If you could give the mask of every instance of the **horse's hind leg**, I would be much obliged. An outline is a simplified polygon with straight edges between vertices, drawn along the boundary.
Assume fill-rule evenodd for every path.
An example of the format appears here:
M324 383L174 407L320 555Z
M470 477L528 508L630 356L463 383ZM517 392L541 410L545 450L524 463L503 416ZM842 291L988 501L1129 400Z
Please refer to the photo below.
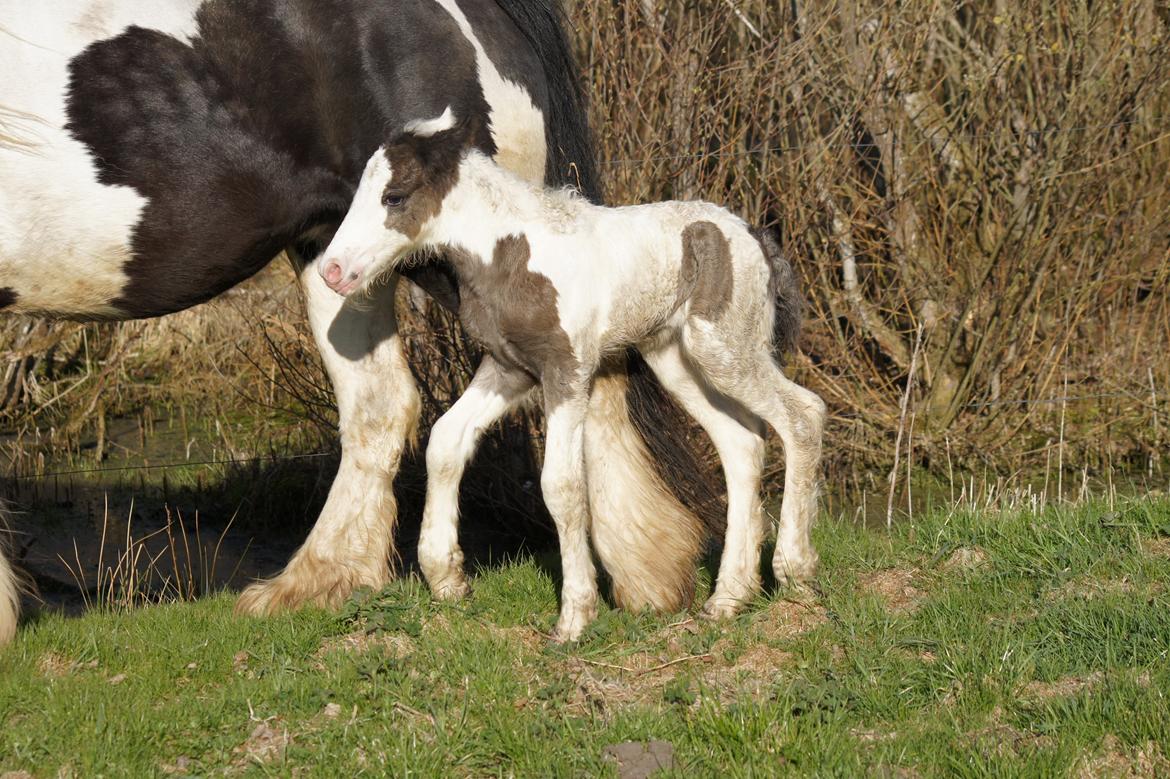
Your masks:
M248 586L238 601L237 610L246 613L269 613L310 603L328 606L340 605L357 587L380 588L390 579L389 559L394 555L394 530L398 511L392 487L407 440L415 433L421 401L403 352L393 309L397 277L371 290L370 295L360 300L343 298L328 288L311 264L297 268L305 294L310 325L334 388L339 412L342 449L341 462L324 507L307 539L279 576Z
M696 562L706 533L702 521L681 503L656 472L651 453L631 418L636 409L628 402L627 393L632 381L627 375L625 356L605 363L595 379L590 397L585 442L592 530L595 551L611 578L613 600L620 607L632 610L652 609L662 612L679 611L690 603L694 595ZM653 419L657 410L651 406L640 410L643 419ZM678 455L691 457L689 450Z
M489 354L481 363L471 383L458 400L433 426L426 452L427 476L426 500L418 550L419 564L435 596L441 599L453 599L467 595L468 589L463 570L463 556L458 544L458 503L460 483L466 466L473 456L482 434L520 401L533 386L533 381L525 374L503 368Z
M721 460L727 485L728 507L726 536L715 590L703 608L703 615L709 617L729 617L760 591L760 551L765 529L760 497L760 483L765 451L763 422L753 414L712 390L685 358L678 344L674 342L643 355L664 387L703 428L711 439Z
M811 543L810 530L816 514L816 488L826 408L819 396L789 380L774 362L767 336L756 333L753 325L745 324L739 333L729 337L721 327L700 321L688 323L684 330L685 349L707 379L721 392L729 396L769 423L780 436L785 454L785 485L773 565L776 580L798 585L815 577L818 557Z

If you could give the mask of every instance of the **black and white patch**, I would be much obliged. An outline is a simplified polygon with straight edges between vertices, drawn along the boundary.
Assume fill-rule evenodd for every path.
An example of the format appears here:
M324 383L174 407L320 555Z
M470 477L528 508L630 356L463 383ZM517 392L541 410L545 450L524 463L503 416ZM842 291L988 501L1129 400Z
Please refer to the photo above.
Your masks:
M464 114L486 115L488 107L476 77L475 52L449 14L431 0L411 0L393 5L370 1L326 9L319 3L286 4L268 0L211 0L197 13L198 33L190 42L136 26L92 46L70 63L69 130L92 151L103 184L131 187L148 200L132 238L132 257L124 267L128 282L113 306L131 317L163 314L204 301L253 274L302 233L319 224L339 221L364 162L385 127L398 126L448 104ZM489 154L496 149L486 130L474 143Z

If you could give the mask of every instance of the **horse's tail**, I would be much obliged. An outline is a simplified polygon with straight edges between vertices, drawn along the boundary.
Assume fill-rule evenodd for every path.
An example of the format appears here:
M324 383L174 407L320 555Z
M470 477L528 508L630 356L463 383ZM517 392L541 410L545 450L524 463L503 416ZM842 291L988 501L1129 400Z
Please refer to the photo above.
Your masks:
M19 616L20 598L17 576L6 556L7 538L7 509L4 503L0 500L0 646L10 642L15 634Z
M795 350L800 336L805 303L794 269L783 253L778 242L772 232L765 229L757 229L752 232L760 245L768 265L770 274L769 293L774 305L772 332L773 352L778 362Z
M590 200L600 203L602 196L587 118L587 103L572 48L566 34L567 21L560 2L556 0L496 0L497 4L526 38L541 60L548 89L548 99L546 123L546 142L549 153L546 180L551 185L575 185Z

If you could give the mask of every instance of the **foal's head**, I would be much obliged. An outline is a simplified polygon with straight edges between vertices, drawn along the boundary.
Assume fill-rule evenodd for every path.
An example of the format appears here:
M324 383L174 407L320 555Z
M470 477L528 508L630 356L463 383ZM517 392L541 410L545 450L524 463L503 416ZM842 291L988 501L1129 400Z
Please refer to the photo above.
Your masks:
M384 273L395 269L412 253L427 246L431 224L440 211L444 199L457 182L459 162L474 135L474 129L468 120L456 121L449 106L440 117L408 123L403 131L375 152L368 162L348 213L318 264L318 270L328 286L340 294L348 295Z

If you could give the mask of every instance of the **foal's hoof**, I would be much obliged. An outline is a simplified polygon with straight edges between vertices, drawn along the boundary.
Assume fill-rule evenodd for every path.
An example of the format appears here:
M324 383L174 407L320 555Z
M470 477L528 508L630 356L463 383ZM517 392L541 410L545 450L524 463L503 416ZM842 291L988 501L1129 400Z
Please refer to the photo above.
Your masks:
M432 588L433 597L437 600L450 602L465 599L470 595L471 591L470 587L465 579L461 578L457 579L449 579L442 582Z
M788 578L787 580L779 579L778 582L783 586L787 588L787 596L790 600L809 601L817 599L821 596L821 591L816 581L809 579L798 579Z
M699 618L707 620L720 620L730 618L738 614L742 604L740 600L717 595L713 595L706 602L699 613Z
M809 586L814 582L819 565L819 559L815 552L805 552L801 554L785 554L779 548L773 558L773 572L776 582L785 583L789 586L798 589Z
M597 616L596 604L583 607L579 610L566 613L562 612L555 627L550 636L551 641L558 644L578 641L586 628Z

